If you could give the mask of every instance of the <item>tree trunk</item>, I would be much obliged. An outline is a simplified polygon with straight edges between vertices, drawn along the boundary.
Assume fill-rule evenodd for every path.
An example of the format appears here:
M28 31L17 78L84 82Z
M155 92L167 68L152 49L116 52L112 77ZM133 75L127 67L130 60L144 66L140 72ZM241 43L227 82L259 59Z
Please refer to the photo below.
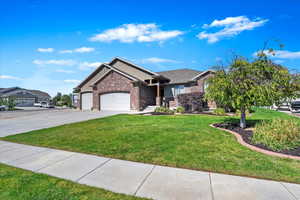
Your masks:
M240 125L240 128L244 128L242 129L246 128L246 114L245 109L241 109Z

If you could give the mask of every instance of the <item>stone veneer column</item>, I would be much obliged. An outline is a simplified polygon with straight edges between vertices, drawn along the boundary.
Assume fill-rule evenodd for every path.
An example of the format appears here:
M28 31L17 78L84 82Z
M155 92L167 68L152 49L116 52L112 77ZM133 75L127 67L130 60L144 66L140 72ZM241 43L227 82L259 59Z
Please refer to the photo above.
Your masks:
M97 89L96 85L93 89L93 108L91 109L96 110L100 110L100 107L99 102L100 104L99 94L97 90Z
M140 111L140 88L138 84L134 83L133 84L132 82L133 86L130 93L131 103L131 109L134 110Z

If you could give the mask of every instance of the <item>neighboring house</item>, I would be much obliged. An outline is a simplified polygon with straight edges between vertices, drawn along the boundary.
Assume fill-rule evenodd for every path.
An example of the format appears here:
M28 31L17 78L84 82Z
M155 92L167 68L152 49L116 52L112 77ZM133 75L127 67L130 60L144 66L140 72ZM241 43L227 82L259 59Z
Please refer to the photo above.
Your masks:
M0 98L6 99L11 98L13 98L16 105L17 106L24 107L29 106L33 106L34 103L43 101L48 102L50 102L51 97L48 93L37 90L29 90L17 87L13 87L9 88L0 88Z
M77 107L83 110L142 110L148 106L154 105L159 106L167 102L170 107L176 107L179 105L177 99L178 94L198 92L204 92L206 83L205 81L208 77L212 76L214 72L209 70L203 72L190 69L183 69L159 72L153 72L130 62L124 59L116 57L109 63L104 63L101 65L76 87L75 89L78 95L77 100Z
M35 96L37 97L37 102L43 102L41 101L46 102L50 102L51 98L51 97L48 93L38 90L29 90L29 92L30 92Z

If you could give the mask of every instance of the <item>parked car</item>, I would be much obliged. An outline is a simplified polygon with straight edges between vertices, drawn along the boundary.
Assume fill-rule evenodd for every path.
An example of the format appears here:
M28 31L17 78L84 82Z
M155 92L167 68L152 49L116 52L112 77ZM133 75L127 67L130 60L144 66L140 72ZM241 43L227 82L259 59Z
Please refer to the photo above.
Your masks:
M34 107L41 107L42 106L41 102L37 102L39 103L34 103Z
M48 103L46 102L41 102L41 107L42 107L46 108Z
M294 101L291 103L290 110L292 112L296 112L300 111L300 101Z
M55 106L53 104L49 103L44 107L49 108L55 108Z
M4 111L8 109L9 108L5 105L0 105L0 111Z
M35 108L36 107L47 108L54 108L54 105L51 103L44 101L40 101L42 102L34 103Z
M273 103L272 109L275 110L285 110L290 111L290 103L286 102L282 102L284 103L278 105L274 104Z
M286 110L292 112L296 112L300 111L300 99L295 99L297 100L293 100L290 102L283 102L282 104L276 105L274 104L272 107L272 109L277 110Z
M52 103L48 102L41 102L41 107L46 108L54 108L54 105Z

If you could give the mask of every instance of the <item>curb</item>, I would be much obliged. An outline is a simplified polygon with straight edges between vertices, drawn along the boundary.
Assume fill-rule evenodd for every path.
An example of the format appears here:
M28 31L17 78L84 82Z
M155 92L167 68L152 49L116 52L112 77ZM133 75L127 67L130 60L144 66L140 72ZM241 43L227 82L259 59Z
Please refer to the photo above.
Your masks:
M253 145L246 143L241 136L237 133L233 132L233 131L222 128L216 127L212 124L210 126L214 128L228 132L234 135L239 143L244 146L250 149L267 155L279 157L284 158L288 158L298 160L300 160L300 156L287 155L285 154L280 153L267 150L259 148Z

